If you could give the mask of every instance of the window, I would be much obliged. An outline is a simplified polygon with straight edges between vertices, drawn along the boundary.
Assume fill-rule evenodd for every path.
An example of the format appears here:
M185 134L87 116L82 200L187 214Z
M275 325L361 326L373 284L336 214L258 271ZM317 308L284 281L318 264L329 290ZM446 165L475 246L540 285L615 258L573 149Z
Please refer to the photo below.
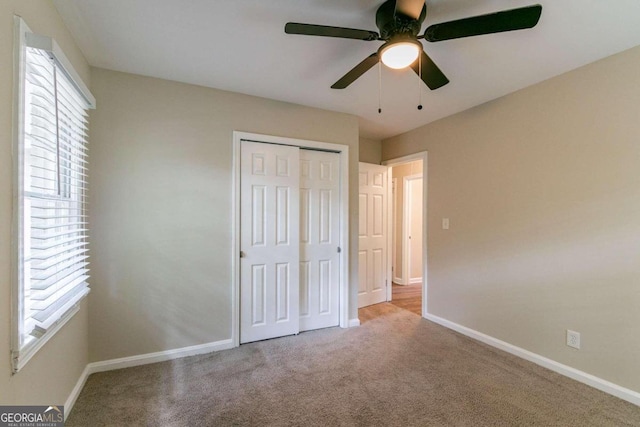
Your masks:
M15 146L16 157L14 246L17 251L14 275L12 357L14 373L18 371L32 356L78 309L79 302L88 294L88 250L86 207L87 199L87 110L95 105L95 101L54 41L49 38L31 33L23 21L16 17L16 87Z

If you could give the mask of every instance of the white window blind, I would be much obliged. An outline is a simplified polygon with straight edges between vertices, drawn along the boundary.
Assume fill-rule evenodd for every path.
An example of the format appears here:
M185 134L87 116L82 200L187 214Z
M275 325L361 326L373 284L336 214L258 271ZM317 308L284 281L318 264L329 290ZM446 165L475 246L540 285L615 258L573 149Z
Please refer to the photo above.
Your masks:
M17 347L14 351L14 370L17 371L75 309L82 298L89 293L87 281L89 277L89 256L86 209L87 197L87 109L92 106L80 89L85 86L73 80L65 57L54 54L58 47L50 39L37 36L36 41L48 40L53 49L48 50L30 46L28 36L23 48L22 89L22 129L20 153L18 198L20 217L18 244L18 316Z

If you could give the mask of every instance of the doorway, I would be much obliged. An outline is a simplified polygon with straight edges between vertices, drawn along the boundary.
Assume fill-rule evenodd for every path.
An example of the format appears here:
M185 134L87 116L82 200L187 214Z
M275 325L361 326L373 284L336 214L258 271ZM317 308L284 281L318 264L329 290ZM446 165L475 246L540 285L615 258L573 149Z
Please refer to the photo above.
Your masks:
M393 203L392 212L394 226L392 230L393 237L392 266L392 285L391 302L417 314L422 315L422 292L423 270L422 245L423 177L421 159L409 163L392 167L391 171L393 186Z
M426 296L427 282L426 241L426 166L427 152L412 155L387 161L380 165L360 163L359 204L359 246L358 250L359 276L358 308L362 308L382 302L389 302L420 315L427 313Z
M423 180L421 171L422 167L421 162L417 161L408 165L411 175L402 176L401 166L392 168L394 180L402 179L402 186L395 189L398 194L395 198L396 202L394 208L394 219L396 226L393 231L395 235L395 255L392 261L392 270L394 274L394 283L398 285L412 285L422 283L422 190ZM421 173L413 173L419 171Z
M427 230L426 226L427 210L427 153L423 152L412 155L383 162L389 169L389 186L391 191L390 202L390 230L389 243L391 255L389 262L389 268L391 272L391 285L388 290L387 300L393 304L422 316L427 313Z

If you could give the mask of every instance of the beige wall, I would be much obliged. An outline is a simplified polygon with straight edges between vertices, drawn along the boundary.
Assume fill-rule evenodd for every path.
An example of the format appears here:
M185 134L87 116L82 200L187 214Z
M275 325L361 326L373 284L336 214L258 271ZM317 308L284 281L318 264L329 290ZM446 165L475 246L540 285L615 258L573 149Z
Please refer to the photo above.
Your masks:
M234 130L346 144L350 151L351 257L353 266L357 259L357 207L358 123L354 116L158 79L97 69L92 69L92 90L100 107L91 116L90 210L93 265L93 286L90 317L90 360L96 361L166 350L231 338L232 139ZM351 318L356 317L356 285L351 292ZM351 282L357 285L357 268L351 267Z
M393 270L393 279L395 283L407 285L408 283L403 276L403 241L404 203L404 188L403 181L404 177L412 175L422 174L422 160L396 166L392 168L392 177L395 181L395 186L394 197L395 201L394 214L394 236L392 244L394 245ZM419 260L413 260L415 264Z
M381 152L382 144L380 140L370 139L361 137L359 140L359 157L361 162L377 164L381 164Z
M640 392L640 224L640 46L622 53L383 142L383 159L429 150L428 179L428 312ZM582 350L576 351L564 345L566 328L582 333ZM441 218L450 217L450 230L441 230Z
M13 171L12 152L13 66L13 14L21 15L32 31L54 37L85 82L89 84L89 67L57 13L51 0L3 0L0 4L0 88L0 302L0 405L11 404L64 404L88 361L88 340L87 336L88 322L85 302L80 312L51 339L17 375L11 375L10 350L10 310L11 304L10 261L14 255L11 250L12 184Z

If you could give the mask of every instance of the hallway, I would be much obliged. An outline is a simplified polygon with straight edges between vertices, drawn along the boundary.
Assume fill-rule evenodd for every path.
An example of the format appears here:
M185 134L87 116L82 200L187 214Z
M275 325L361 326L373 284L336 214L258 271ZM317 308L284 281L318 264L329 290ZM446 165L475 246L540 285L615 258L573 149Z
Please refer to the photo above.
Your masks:
M411 285L399 285L393 284L392 293L392 301L373 305L359 309L358 314L361 324L380 316L397 311L396 307L406 310L415 314L421 317L422 297L422 283Z

